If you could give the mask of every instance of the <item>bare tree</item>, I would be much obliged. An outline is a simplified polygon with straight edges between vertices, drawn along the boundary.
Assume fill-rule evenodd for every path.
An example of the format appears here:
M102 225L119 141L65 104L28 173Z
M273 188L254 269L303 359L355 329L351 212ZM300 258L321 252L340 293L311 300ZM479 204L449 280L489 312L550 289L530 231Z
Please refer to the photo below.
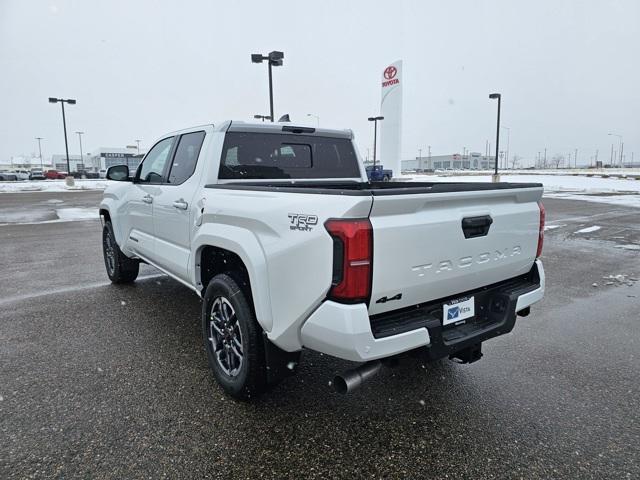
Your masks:
M519 164L519 161L523 158L517 155L513 155L511 163L511 167L512 169L516 169Z
M552 165L555 165L556 170L557 169L561 166L559 165L564 165L565 156L564 158L564 156L560 154L557 154L552 157Z

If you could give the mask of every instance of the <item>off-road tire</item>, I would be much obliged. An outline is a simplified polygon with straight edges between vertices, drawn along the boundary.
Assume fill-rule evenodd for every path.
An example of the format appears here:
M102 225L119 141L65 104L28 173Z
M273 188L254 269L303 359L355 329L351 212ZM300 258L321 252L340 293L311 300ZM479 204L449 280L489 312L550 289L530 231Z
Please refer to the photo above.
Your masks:
M202 319L203 341L207 356L209 366L215 379L225 392L232 397L241 400L247 400L264 392L267 387L267 375L265 349L262 330L257 321L253 310L250 304L250 297L238 284L230 274L218 274L210 281L203 296ZM215 306L217 310L225 300L232 306L233 314L227 323L226 340L222 340L222 335L215 330L212 312ZM241 339L242 361L237 368L229 372L229 361L225 366L224 351L224 343L230 345L235 339ZM215 318L221 318L217 313ZM238 364L236 355L235 365Z
M112 225L110 221L106 221L103 230L103 255L107 274L112 283L118 284L131 283L135 281L139 272L139 261L137 260L128 258L120 249L116 241Z

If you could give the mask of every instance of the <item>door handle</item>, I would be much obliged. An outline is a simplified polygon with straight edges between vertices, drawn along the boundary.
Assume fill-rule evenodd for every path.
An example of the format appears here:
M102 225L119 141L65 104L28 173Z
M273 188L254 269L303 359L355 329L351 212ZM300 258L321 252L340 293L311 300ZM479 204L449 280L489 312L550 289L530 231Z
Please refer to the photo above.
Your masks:
M174 207L183 210L187 210L188 206L188 203L182 199L180 199L175 201L174 200L173 205Z
M153 198L148 194L141 198L144 203L151 204L153 202Z

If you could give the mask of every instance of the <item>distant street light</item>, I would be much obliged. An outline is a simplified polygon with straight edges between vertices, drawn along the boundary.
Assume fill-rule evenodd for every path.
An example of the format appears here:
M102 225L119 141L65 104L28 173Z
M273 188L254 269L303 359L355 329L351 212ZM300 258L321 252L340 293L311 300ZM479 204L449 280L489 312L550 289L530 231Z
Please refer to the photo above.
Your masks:
M84 166L83 154L82 147L82 135L86 132L77 131L74 133L78 134L79 139L80 151L80 163L83 164L83 168Z
M265 60L269 61L268 62L269 90L270 108L270 119L273 123L274 115L273 98L272 75L272 66L282 66L283 64L284 53L279 51L271 51L266 57L261 54L252 54L251 59L253 63L261 63Z
M140 144L141 140L140 139L136 139L135 141L137 145L137 154L141 153L140 152Z
M41 148L41 140L44 138L42 137L35 137L38 142L39 150L39 155L41 166L41 168L44 172L43 163Z
M266 120L271 120L272 118L271 116L267 115L257 115L257 114L253 116L255 117L253 118L257 119L261 119L263 123Z
M377 133L377 122L382 120L385 118L382 116L377 116L375 117L370 117L369 116L368 121L374 122L374 129L373 162L373 168L375 171L376 159L376 155Z
M497 114L497 127L496 132L495 165L495 172L494 174L497 182L498 168L499 143L500 125L500 121L501 99L501 93L493 93L489 95L489 99L498 99Z
M620 160L620 167L622 167L623 149L624 144L623 143L623 139L622 135L617 134L613 133L608 133L609 136L615 136L619 138L619 145L620 145L619 149L620 155L619 154Z
M320 123L320 117L317 115L309 113L307 113L306 116L311 117L315 117L317 122L317 126L319 127Z
M505 126L501 126L501 128L503 128L507 130L508 134L507 140L506 157L506 168L508 168L509 160L509 156L510 136L510 127Z
M67 103L70 105L76 105L76 99L64 99L60 98L60 99L53 97L49 97L49 103L56 103L60 102L62 107L63 126L64 132L65 145L67 168L67 173L69 176L71 172L70 167L68 148L65 113L64 104Z

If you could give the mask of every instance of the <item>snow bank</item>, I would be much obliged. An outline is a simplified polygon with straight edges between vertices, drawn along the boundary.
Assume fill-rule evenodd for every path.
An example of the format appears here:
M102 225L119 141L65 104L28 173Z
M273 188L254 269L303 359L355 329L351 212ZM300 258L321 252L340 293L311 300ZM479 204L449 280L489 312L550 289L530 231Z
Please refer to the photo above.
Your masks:
M593 202L635 207L640 208L640 180L625 178L609 178L548 174L541 174L505 175L501 174L501 181L517 183L540 183L544 186L545 197L588 201ZM491 182L491 175L416 175L403 176L407 181L418 182Z
M0 182L0 193L33 192L41 191L52 192L83 191L81 190L104 190L112 181L101 179L102 180L75 179L75 185L70 187L65 184L65 180L52 180L32 181L10 182Z
M98 219L98 208L80 208L76 207L74 208L66 208L56 209L56 213L60 221L71 221L93 219Z

